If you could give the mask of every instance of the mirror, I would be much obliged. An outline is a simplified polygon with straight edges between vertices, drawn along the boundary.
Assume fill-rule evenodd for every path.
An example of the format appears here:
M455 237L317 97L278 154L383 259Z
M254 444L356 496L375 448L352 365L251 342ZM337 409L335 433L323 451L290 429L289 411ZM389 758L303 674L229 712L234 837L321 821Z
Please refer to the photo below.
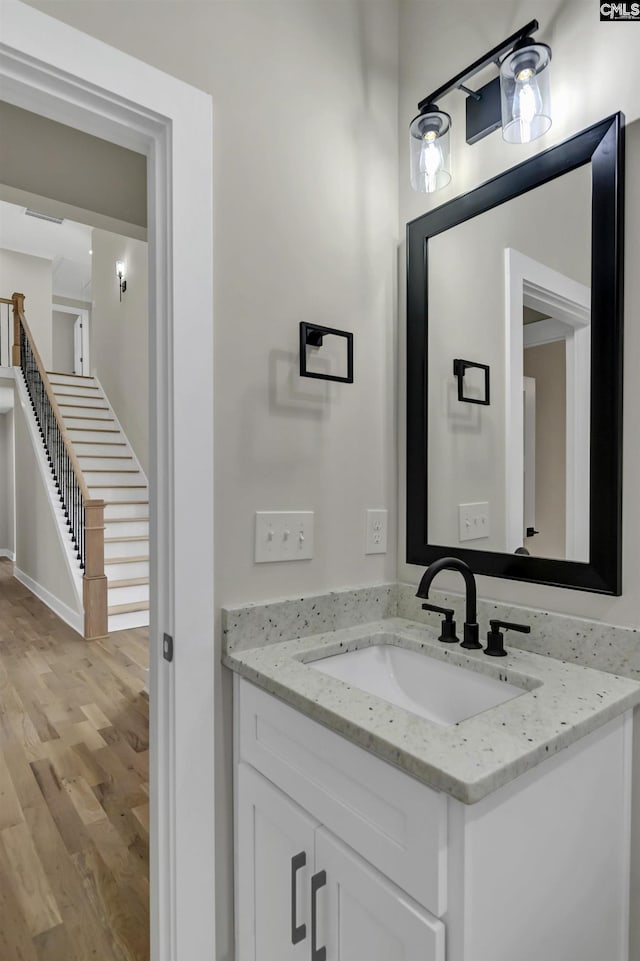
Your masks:
M408 281L407 328L407 561L424 566L442 555L464 558L474 572L614 594L621 591L622 226L623 117L617 114L410 223L407 229Z

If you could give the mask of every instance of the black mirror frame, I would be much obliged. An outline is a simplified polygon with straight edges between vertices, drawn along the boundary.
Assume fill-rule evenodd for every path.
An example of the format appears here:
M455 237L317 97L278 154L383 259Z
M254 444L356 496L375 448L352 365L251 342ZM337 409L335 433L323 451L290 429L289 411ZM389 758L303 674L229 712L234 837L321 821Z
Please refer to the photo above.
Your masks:
M424 566L441 557L454 556L467 562L474 573L619 596L622 590L622 474L624 194L624 115L619 112L540 154L407 224L407 563ZM591 163L592 185L591 328L592 332L591 369L590 525L589 563L585 563L429 544L428 535L427 485L428 481L427 409L428 343L428 240L437 234L587 163Z

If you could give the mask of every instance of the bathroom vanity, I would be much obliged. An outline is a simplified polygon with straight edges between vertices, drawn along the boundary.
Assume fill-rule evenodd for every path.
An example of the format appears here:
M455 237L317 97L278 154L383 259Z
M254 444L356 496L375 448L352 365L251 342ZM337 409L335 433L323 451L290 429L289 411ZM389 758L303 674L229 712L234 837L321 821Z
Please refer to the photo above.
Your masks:
M498 667L480 651L465 652L440 644L428 628L396 618L224 655L235 675L236 841L236 956L239 961L383 961L623 961L627 957L629 868L631 707L640 700L639 683L522 651L513 651ZM510 687L506 699L459 721L431 718L369 692L362 677L330 676L321 669L324 657L342 658L381 645L400 647L432 664ZM411 670L399 686L410 689Z

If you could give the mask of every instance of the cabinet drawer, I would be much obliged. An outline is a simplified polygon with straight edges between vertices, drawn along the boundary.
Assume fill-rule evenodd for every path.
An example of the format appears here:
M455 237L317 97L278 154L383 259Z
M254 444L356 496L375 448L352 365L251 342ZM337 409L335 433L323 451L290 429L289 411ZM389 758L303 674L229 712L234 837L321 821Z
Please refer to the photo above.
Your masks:
M435 915L440 917L446 910L447 797L429 788L242 679L236 677L239 729L239 758L260 771L332 832Z

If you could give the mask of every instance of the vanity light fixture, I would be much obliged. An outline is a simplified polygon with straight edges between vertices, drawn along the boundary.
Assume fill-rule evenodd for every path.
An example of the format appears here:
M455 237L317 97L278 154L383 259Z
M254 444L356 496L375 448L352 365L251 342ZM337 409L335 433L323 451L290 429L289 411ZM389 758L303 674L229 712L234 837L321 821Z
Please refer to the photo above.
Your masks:
M415 191L429 193L445 187L451 181L449 133L452 117L441 111L435 104L431 103L424 107L420 114L410 124L411 176L411 185Z
M121 260L116 261L116 274L119 283L120 301L122 301L122 294L127 290L126 273L126 262Z
M410 123L410 168L412 188L419 192L430 193L447 186L451 179L449 140L451 117L437 106L440 99L456 89L466 92L466 141L473 144L501 126L504 140L509 143L525 143L536 139L548 131L551 125L549 70L551 50L548 45L534 42L531 35L540 28L538 22L533 20L492 49L417 104L419 113ZM478 73L492 63L499 69L499 75L474 92L465 84Z

